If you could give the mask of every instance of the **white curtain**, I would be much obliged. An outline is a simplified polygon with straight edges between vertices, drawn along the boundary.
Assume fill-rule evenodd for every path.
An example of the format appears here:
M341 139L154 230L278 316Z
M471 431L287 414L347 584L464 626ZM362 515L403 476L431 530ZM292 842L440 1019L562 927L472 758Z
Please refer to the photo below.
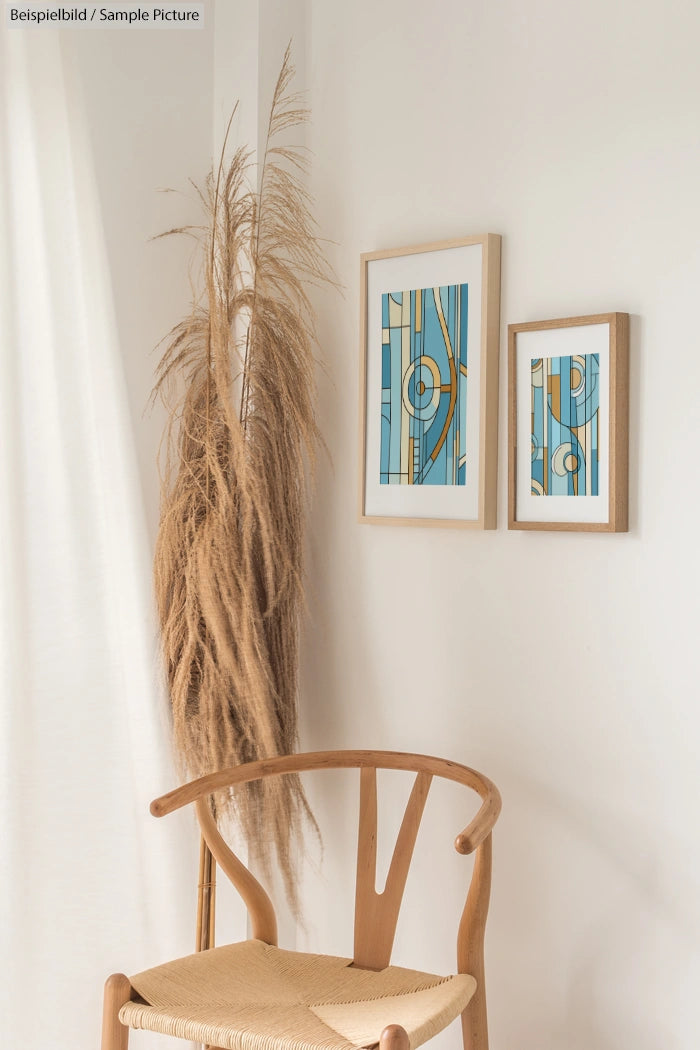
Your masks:
M142 508L89 150L76 89L61 59L60 34L50 31L29 32L2 28L0 142L0 678L0 952L0 1046L28 1050L78 1050L99 1045L102 982L110 972L139 969L191 949L197 841L188 817L156 821L148 815L148 800L172 784L164 705L159 695L149 553Z

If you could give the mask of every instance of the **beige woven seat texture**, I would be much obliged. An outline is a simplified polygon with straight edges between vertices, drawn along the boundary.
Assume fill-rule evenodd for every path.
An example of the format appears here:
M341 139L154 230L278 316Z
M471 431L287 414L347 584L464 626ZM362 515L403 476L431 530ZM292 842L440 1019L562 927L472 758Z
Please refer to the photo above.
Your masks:
M462 1012L477 986L471 975L443 977L392 966L377 972L352 967L349 959L285 951L255 939L194 954L130 977L131 985L145 1002L128 1002L119 1012L121 1023L231 1050L349 1050L375 1046L385 1025L398 1024L406 1028L412 1049L429 1039Z

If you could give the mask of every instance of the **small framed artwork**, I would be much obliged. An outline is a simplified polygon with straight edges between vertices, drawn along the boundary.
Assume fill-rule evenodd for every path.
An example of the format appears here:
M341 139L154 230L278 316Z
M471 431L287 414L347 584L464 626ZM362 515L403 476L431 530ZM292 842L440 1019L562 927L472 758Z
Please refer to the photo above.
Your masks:
M623 532L628 530L628 409L629 387L629 316L623 312L509 325L509 529Z
M360 520L365 523L476 528L496 528L496 497L500 270L500 236L487 234L459 240L364 254L361 258L361 373Z

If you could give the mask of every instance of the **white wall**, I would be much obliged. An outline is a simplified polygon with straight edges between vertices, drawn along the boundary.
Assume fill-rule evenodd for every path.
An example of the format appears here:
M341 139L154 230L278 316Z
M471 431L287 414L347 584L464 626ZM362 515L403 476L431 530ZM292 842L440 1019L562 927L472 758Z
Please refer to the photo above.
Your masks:
M505 807L495 835L495 873L487 952L492 1047L525 1050L643 1050L696 1047L699 930L697 798L699 564L696 535L700 498L692 464L700 427L695 394L700 375L694 308L700 276L700 73L695 54L700 12L692 2L535 3L392 0L345 3L308 0L306 58L312 108L313 188L321 230L336 243L330 253L346 295L318 297L322 354L331 378L322 385L321 424L334 464L322 466L313 516L310 564L312 607L304 652L304 746L393 747L446 755L484 769L501 786ZM481 534L357 525L358 288L359 252L489 231L503 234L499 531ZM629 535L519 534L506 531L506 323L613 310L631 313L631 529ZM452 855L451 839L467 818L456 795L431 812L442 836L427 837L425 907L412 895L399 946L399 961L453 966L451 919L470 863ZM349 951L349 916L325 901L323 880L310 875L310 942ZM341 881L351 906L352 873L331 864L337 824L355 820L351 804L335 794L316 798L319 815L327 820L326 879Z
M694 394L700 373L692 308L700 275L697 187L700 174L700 72L695 55L700 13L691 2L589 0L588 4L390 0L307 0L305 5L237 5L252 40L231 37L231 61L217 33L215 78L209 45L193 51L189 33L170 52L141 34L130 53L114 37L84 46L81 61L94 91L93 118L116 296L151 521L156 514L153 461L161 420L140 418L152 379L151 347L179 316L187 298L185 249L144 240L181 216L179 204L152 191L205 173L211 152L211 128L237 96L249 102L256 69L261 113L266 109L275 50L284 47L290 18L310 91L317 215L346 294L318 296L322 356L330 375L321 386L320 421L334 464L322 463L311 525L309 572L311 613L304 644L303 746L394 747L443 754L484 769L502 788L505 808L496 833L493 901L486 945L493 1050L692 1050L697 1042L694 1006L700 924L696 798L698 563L694 526L700 503L691 465L699 428ZM500 529L492 534L382 528L356 524L359 252L484 231L503 234ZM509 534L505 528L505 325L510 322L610 310L632 314L631 532L622 536ZM470 863L453 852L452 839L469 817L458 791L437 791L398 943L397 962L451 968L452 938ZM301 942L337 952L351 951L352 868L333 859L335 841L355 833L350 777L313 795L327 838L323 874L307 873L307 931ZM230 32L229 3L217 7L221 32ZM346 892L346 907L335 904L334 882ZM422 624L416 644L415 594ZM230 101L221 90L230 72Z

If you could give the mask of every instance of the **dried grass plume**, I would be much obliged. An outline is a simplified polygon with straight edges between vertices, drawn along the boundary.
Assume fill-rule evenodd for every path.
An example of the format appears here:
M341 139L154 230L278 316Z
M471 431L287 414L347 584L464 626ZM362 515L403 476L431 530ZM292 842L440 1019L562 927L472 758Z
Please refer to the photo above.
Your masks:
M155 563L156 590L172 710L176 752L184 775L195 776L255 759L297 750L298 622L303 596L302 551L309 473L320 438L315 420L314 319L308 296L309 285L333 280L320 250L304 185L305 158L299 148L282 145L279 137L307 120L307 112L289 86L293 71L287 50L274 94L260 176L254 189L252 153L240 147L228 162L223 158L198 192L206 213L205 225L168 232L194 234L201 244L204 291L189 315L167 337L154 392L162 395L170 412ZM274 846L290 900L296 901L292 842L310 813L297 778L273 778L216 802L217 819L233 812L267 871Z

